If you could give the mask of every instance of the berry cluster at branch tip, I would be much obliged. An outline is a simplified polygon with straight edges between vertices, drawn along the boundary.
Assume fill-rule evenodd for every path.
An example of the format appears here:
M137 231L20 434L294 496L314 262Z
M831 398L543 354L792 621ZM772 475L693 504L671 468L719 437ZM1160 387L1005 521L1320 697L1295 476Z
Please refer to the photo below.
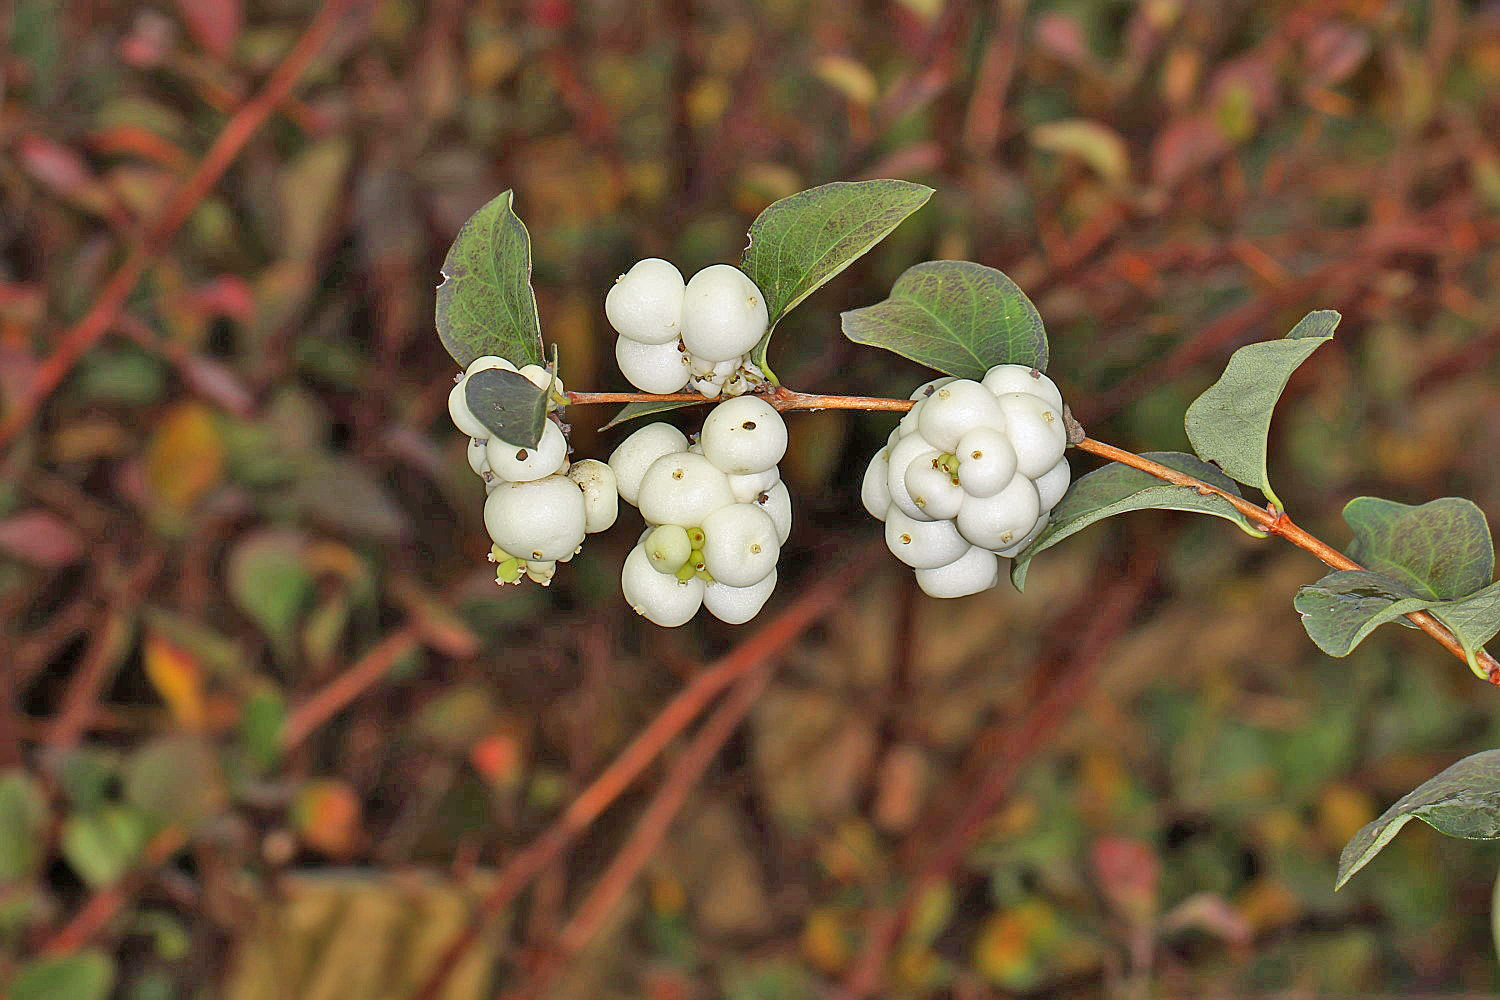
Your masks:
M660 421L640 428L623 441L608 458L621 497L638 508L648 526L625 560L621 577L623 594L633 610L659 626L683 626L701 607L728 624L742 624L757 615L775 588L780 548L790 533L792 512L789 494L777 467L787 448L787 430L781 415L760 396L742 396L717 404L705 420L699 440L692 443L676 428Z
M981 381L943 377L924 384L909 397L917 401L871 461L864 476L860 499L869 513L885 523L885 541L893 554L913 569L920 588L934 598L956 598L990 589L998 583L1002 559L1020 554L1042 531L1070 482L1062 398L1054 382L1038 371L1019 364L992 367Z
M686 282L674 264L658 258L646 258L619 277L606 296L605 310L608 321L619 335L614 348L618 369L634 387L650 394L668 394L686 390L688 386L708 399L739 395L763 383L765 377L750 355L769 327L767 307L761 291L743 272L728 264L717 264L702 269Z
M510 362L495 355L474 360L458 378L449 396L449 413L455 426L470 438L467 455L471 469L483 480L487 494L483 518L492 542L490 559L497 564L496 581L501 584L518 583L524 578L547 587L559 562L568 562L580 549L586 534L605 530L616 521L619 496L610 467L596 460L568 461L569 444L555 411L567 402L562 382L540 365L531 364L518 369ZM540 439L534 447L522 447L495 437L469 408L466 394L468 378L488 368L515 371L549 395L547 416Z

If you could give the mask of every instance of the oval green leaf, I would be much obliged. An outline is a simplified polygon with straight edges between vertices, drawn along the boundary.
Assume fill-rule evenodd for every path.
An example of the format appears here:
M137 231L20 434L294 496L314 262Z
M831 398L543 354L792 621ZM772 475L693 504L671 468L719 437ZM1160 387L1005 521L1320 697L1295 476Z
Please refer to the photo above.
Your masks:
M1022 290L1001 271L968 261L928 261L909 268L897 280L887 300L841 314L842 332L853 342L883 348L944 373L962 378L979 379L993 366L1010 363L1027 365L1045 371L1048 360L1048 344L1041 316Z
M1456 497L1442 498L1414 506L1374 497L1358 497L1348 503L1342 514L1355 535L1348 554L1368 569L1404 583L1414 594L1443 600L1463 597L1486 587L1494 576L1494 551L1489 527L1483 511L1470 500Z
M521 374L503 369L486 369L475 373L467 379L465 394L467 404L476 418L499 439L524 448L536 447L542 434L547 416L549 392L539 389Z
M1169 509L1205 513L1229 520L1254 537L1265 536L1227 500L1214 494L1204 494L1192 487L1168 484L1144 472L1112 461L1076 480L1054 509L1048 525L1029 547L1012 561L1011 580L1018 591L1023 589L1030 562L1037 554L1099 520L1114 515L1142 509ZM1188 454L1176 452L1147 452L1141 456L1200 479L1238 497L1238 486L1216 468Z
M1410 819L1420 819L1440 832L1452 837L1480 840L1500 839L1500 750L1488 750L1464 758L1402 797L1379 817L1361 829L1342 850L1334 889L1342 888L1354 874L1367 865Z
M113 959L101 951L90 949L67 955L40 958L22 967L9 986L9 1000L105 1000L113 987L116 975Z
M498 355L520 366L544 361L537 306L530 282L532 263L529 233L512 208L513 192L507 190L486 204L465 222L449 249L442 268L443 282L437 287L435 317L439 339L462 369L479 357Z
M1195 400L1187 410L1185 426L1194 450L1202 460L1216 462L1234 480L1260 489L1278 508L1281 504L1270 486L1266 470L1268 434L1274 408L1293 371L1319 346L1331 339L1341 317L1335 310L1321 310L1307 314L1284 339L1247 345L1234 353L1219 380Z
M771 326L806 297L861 257L929 199L934 189L915 183L890 178L851 182L836 182L804 190L774 203L761 212L749 229L749 242L740 266L765 296ZM757 359L763 356L763 347L757 349Z

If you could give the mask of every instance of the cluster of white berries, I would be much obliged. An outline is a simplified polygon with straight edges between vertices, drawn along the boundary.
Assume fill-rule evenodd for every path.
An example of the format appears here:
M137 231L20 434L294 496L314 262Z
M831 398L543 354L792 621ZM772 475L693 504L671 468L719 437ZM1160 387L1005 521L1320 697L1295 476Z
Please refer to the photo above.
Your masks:
M633 386L647 393L664 394L682 391L689 385L704 397L737 396L763 383L761 371L749 358L768 328L768 311L762 292L742 271L728 264L718 264L702 269L686 282L676 267L665 259L649 258L637 262L608 292L605 303L606 316L618 335L614 351L619 369Z
M999 579L1000 559L1019 554L1046 526L1051 510L1067 490L1071 474L1064 454L1067 444L1062 398L1055 384L1040 372L1022 365L1001 365L990 369L981 381L940 377L923 385L909 397L917 401L867 467L862 488L862 503L873 516L885 522L885 540L892 553L915 570L916 581L926 594L940 598L962 597L994 587Z
M669 628L687 623L701 606L726 623L741 624L756 616L775 588L780 548L791 531L791 502L777 467L787 448L787 429L779 413L759 396L743 396L718 404L707 417L697 443L692 443L675 427L658 421L635 431L608 458L621 497L638 507L648 527L625 560L621 577L623 594L633 610L655 623Z
M512 363L495 355L472 361L449 394L449 413L455 426L470 438L468 457L471 468L484 482L487 495L483 518L492 542L490 559L497 564L496 579L500 584L517 583L524 577L545 586L550 584L558 562L567 562L580 550L585 534L606 530L617 519L618 497L614 474L607 464L594 460L569 461L567 440L553 412L567 402L561 381L545 368L531 363L518 370ZM467 405L468 378L489 368L517 372L549 395L549 415L536 446L522 447L493 436Z

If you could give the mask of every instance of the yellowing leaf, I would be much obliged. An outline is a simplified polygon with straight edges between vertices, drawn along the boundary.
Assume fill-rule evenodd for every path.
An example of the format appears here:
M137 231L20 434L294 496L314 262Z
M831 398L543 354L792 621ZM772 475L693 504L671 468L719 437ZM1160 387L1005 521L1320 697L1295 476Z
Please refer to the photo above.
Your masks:
M353 788L345 782L335 779L320 779L309 782L301 789L294 807L294 822L298 833L309 847L335 858L346 857L354 853L361 840L361 804Z
M206 717L201 666L191 653L159 634L151 633L146 638L144 648L144 660L147 677L178 723L188 728L202 728Z
M184 402L173 407L158 425L147 447L145 459L147 481L155 498L175 514L186 514L222 478L225 466L225 448L211 409L202 403Z
M827 55L818 59L815 65L815 73L822 81L842 93L853 102L862 106L870 106L878 95L878 85L872 73L862 64L848 57L839 55Z
M1040 149L1059 154L1077 156L1110 185L1122 185L1129 180L1129 154L1124 140L1113 130L1099 123L1082 119L1069 119L1041 124L1031 129L1029 136L1032 145Z

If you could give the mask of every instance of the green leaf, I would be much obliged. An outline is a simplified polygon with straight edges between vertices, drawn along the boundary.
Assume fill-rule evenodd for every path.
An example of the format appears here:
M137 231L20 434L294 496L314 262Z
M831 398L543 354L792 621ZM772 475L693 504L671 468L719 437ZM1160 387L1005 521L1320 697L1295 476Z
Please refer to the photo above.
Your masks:
M8 994L11 1000L105 1000L113 987L116 975L113 959L101 951L90 949L69 955L40 958L22 967L11 983Z
M1042 320L1033 304L1012 280L996 269L965 261L928 261L909 268L895 282L890 297L879 303L841 314L842 332L853 342L883 348L944 373L962 378L979 379L993 366L1006 363L1023 364L1045 371L1048 360L1048 344Z
M174 824L191 830L215 816L225 806L226 796L217 758L207 744L192 735L159 737L134 752L126 763L123 776L125 800L159 825Z
M534 448L542 435L547 415L549 392L539 389L521 374L503 369L487 369L473 374L466 382L466 401L474 416L498 438L523 448Z
M250 765L257 774L269 771L279 762L281 754L280 734L287 715L285 700L281 693L273 687L268 686L251 695L246 702L240 721L240 736Z
M1418 595L1442 599L1464 597L1490 584L1494 573L1494 552L1489 527L1483 511L1469 499L1448 497L1413 506L1373 497L1358 497L1347 504L1342 515L1356 536L1348 554L1368 569L1400 581Z
M1012 563L1011 578L1017 590L1023 590L1030 562L1036 555L1095 522L1112 515L1145 509L1169 509L1205 513L1229 520L1253 537L1265 537L1263 533L1228 501L1214 494L1204 494L1192 487L1168 484L1146 473L1119 463L1112 462L1076 480L1053 511L1047 527ZM1141 456L1203 481L1238 496L1238 486L1216 468L1190 455L1177 452L1147 452Z
M1411 818L1420 819L1440 832L1456 838L1483 840L1500 839L1500 750L1488 750L1464 758L1402 797L1379 817L1362 828L1342 850L1335 887L1339 889L1357 872L1369 863Z
M1429 611L1453 632L1469 655L1470 666L1479 672L1473 653L1500 632L1500 583L1495 583L1461 599L1443 600L1421 596L1399 581L1368 570L1351 570L1329 573L1314 584L1300 589L1293 603L1310 638L1328 655L1346 656L1377 627L1417 611Z
M1278 508L1282 505L1269 484L1266 469L1268 434L1274 407L1293 371L1320 345L1331 339L1341 316L1334 310L1309 312L1284 339L1247 345L1234 353L1219 380L1190 404L1185 419L1186 430L1195 452L1204 460L1218 463L1231 478L1261 490Z
M659 402L633 402L627 404L599 429L605 431L628 421L671 411L685 407L699 405L696 401L661 401ZM702 402L711 402L706 399Z
M497 355L519 366L544 361L536 301L530 282L532 265L529 233L512 208L513 192L506 191L486 204L465 222L450 248L442 266L443 281L436 290L436 327L443 345L458 364L464 368L479 357Z
M314 580L304 561L304 539L297 533L276 529L262 529L246 536L233 550L227 563L227 578L230 596L240 610L253 619L270 638L283 659L291 659L295 646L296 625L313 593Z
M41 863L48 816L46 804L42 791L31 777L19 769L10 769L0 774L0 885L29 877Z
M752 224L741 268L764 294L771 326L806 297L857 260L929 199L934 190L922 185L890 178L855 182L835 182L799 192L768 206ZM764 343L757 350L757 360L763 357Z
M108 806L90 813L80 813L70 816L63 826L60 845L63 856L79 875L95 889L112 884L128 871L140 854L149 837L150 825L144 814L132 808L121 806Z

